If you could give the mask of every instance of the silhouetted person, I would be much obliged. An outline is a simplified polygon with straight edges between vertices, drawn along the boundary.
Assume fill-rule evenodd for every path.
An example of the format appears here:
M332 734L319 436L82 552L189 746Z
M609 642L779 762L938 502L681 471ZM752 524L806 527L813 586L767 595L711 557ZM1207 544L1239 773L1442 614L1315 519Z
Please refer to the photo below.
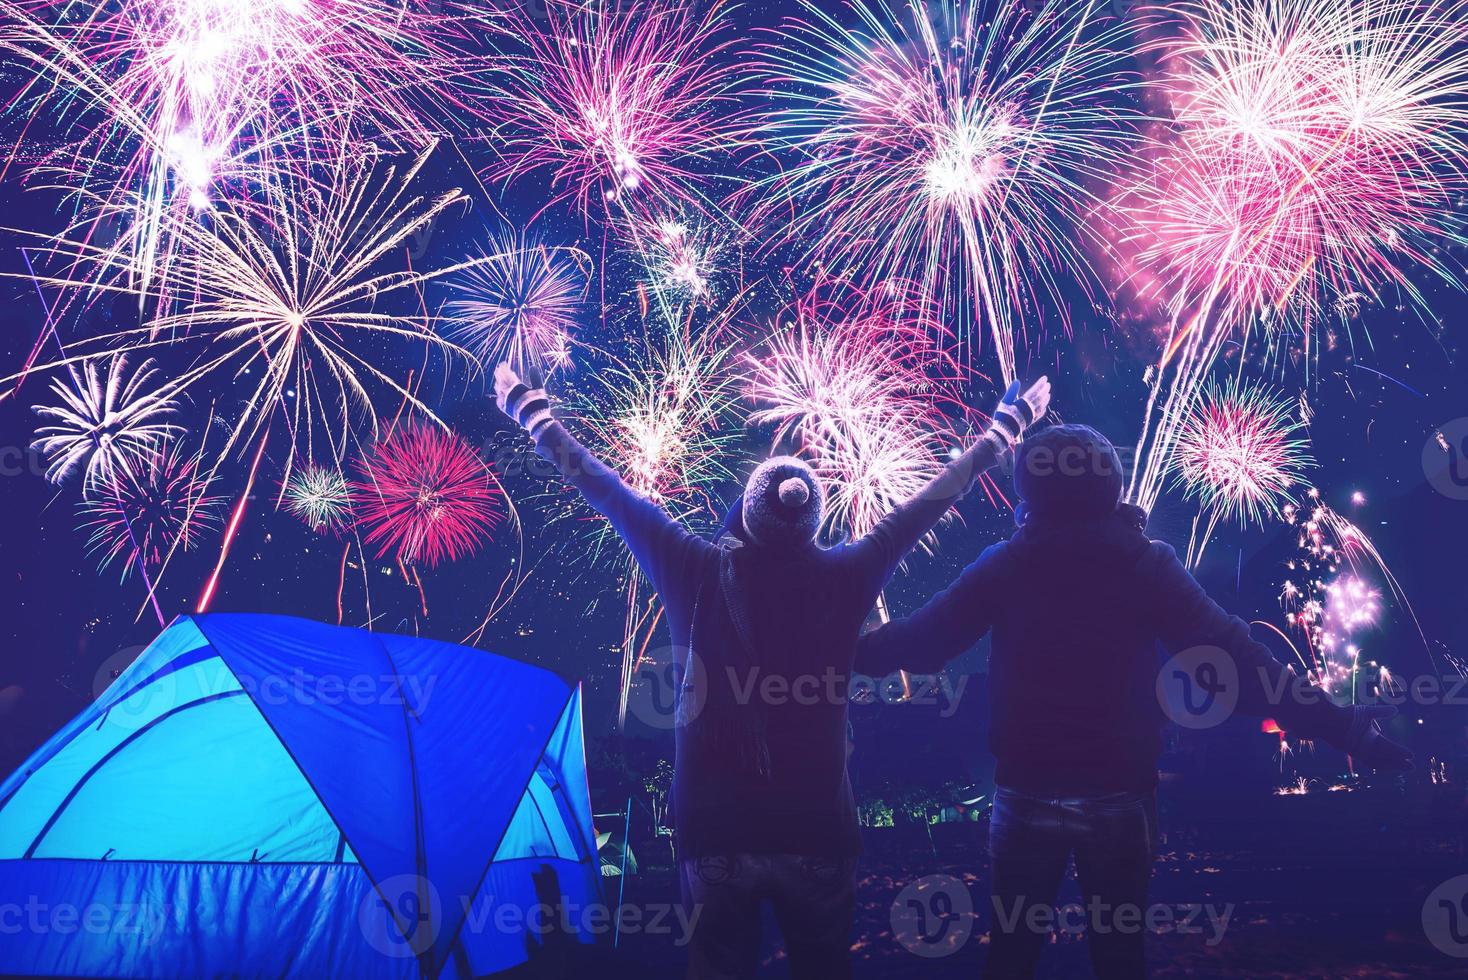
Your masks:
M932 672L992 631L990 664L991 736L998 785L990 830L994 922L987 970L990 978L1031 977L1047 935L1048 914L1072 854L1085 906L1091 961L1102 979L1144 977L1144 913L1155 845L1157 768L1163 717L1158 695L1159 647L1197 657L1196 707L1211 711L1217 698L1238 698L1236 711L1273 717L1288 731L1345 749L1361 764L1410 769L1410 753L1381 735L1377 721L1394 713L1389 707L1337 707L1315 687L1291 688L1292 675L1249 635L1248 626L1212 601L1166 545L1146 538L1144 512L1122 501L1122 468L1114 447L1086 425L1063 425L1044 429L1021 444L1015 465L1019 528L1011 538L986 550L952 585L916 612L862 637L856 668L878 676L899 668Z
M698 914L690 946L690 977L750 977L758 965L761 904L769 901L781 929L794 977L835 980L848 976L855 862L861 846L853 795L846 767L847 686L860 628L895 568L918 540L1048 405L1049 383L1042 379L1021 397L1012 385L985 436L860 540L827 549L817 544L824 517L824 491L807 464L790 456L768 459L755 468L719 542L693 535L646 497L634 491L551 418L549 398L502 365L494 377L500 406L533 436L537 448L616 529L659 594L678 655L684 662L675 729L676 751L672 809L684 901Z

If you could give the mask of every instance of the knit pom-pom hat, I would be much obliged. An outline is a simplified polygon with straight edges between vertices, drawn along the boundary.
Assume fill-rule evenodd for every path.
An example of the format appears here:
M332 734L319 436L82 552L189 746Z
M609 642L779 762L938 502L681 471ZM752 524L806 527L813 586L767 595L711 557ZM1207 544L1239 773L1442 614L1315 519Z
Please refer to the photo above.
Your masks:
M794 456L773 457L760 464L750 476L743 496L742 517L745 532L753 542L768 546L804 545L816 540L824 515L824 493L818 480L808 464Z

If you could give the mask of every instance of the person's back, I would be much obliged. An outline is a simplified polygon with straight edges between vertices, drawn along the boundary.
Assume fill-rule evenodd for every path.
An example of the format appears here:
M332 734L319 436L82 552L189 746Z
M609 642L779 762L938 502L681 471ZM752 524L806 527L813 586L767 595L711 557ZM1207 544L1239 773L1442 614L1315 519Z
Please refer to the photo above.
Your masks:
M710 565L701 589L685 614L692 619L692 648L698 667L684 672L683 702L691 707L675 729L678 761L674 784L674 810L679 822L679 852L689 857L745 851L770 851L844 857L859 851L854 805L845 765L847 710L846 689L859 631L877 593L870 573L841 550L810 547L794 554L737 538Z
M1122 473L1116 451L1104 437L1084 425L1047 428L1024 444L1015 460L1019 531L986 551L947 589L911 616L892 622L861 639L856 668L871 673L935 670L992 631L990 664L991 738L998 786L989 827L994 916L988 976L1032 977L1049 929L1042 928L1072 856L1086 904L1092 965L1103 980L1145 975L1141 925L1155 843L1157 766L1163 717L1157 693L1159 651L1211 650L1231 666L1239 712L1272 715L1290 731L1344 748L1367 764L1409 768L1410 755L1382 736L1376 722L1391 710L1337 707L1318 689L1290 698L1291 673L1249 635L1248 625L1213 602L1166 545L1144 536L1145 514L1121 501Z
M991 744L998 760L997 782L1040 795L1067 796L1146 790L1154 784L1162 720L1155 694L1158 638L1154 602L1143 581L1149 544L1130 512L1100 520L1035 522L1019 531L1002 548L1007 571L1006 600L997 610L990 638Z

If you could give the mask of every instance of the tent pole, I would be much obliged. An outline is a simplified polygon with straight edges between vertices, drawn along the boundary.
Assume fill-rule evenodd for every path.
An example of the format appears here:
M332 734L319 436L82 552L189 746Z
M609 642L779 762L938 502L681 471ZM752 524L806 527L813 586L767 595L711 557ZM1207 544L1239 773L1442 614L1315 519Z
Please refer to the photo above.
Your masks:
M619 885L618 908L614 936L614 949L619 946L623 896L625 892L627 857L630 847L630 816L632 801L630 795L627 802L626 815L624 825L624 842Z

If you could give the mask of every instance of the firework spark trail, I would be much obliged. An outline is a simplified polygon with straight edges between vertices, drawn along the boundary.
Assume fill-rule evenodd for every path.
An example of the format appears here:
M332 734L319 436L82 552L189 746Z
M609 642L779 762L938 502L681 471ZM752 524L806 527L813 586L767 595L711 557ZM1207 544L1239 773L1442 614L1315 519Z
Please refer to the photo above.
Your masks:
M1290 324L1300 325L1309 364L1312 327L1338 295L1380 296L1383 287L1394 288L1414 307L1426 301L1407 273L1414 266L1456 283L1441 246L1466 242L1454 219L1455 201L1468 187L1468 120L1461 109L1468 96L1468 5L1461 0L1356 4L1344 0L1249 0L1245 4L1193 3L1179 9L1181 32L1155 43L1166 71L1159 84L1173 103L1178 135L1126 195L1137 228L1138 264L1156 276L1159 293L1173 313L1167 343L1153 374L1129 496L1148 510L1155 505L1181 430L1224 343L1260 323L1276 336Z
M219 582L243 520L248 503L252 498L254 485L268 440L268 433L259 442L242 492L237 500L223 534L220 550L213 569L198 600L195 611L200 614L206 613L217 590ZM211 471L210 479L216 471Z
M96 192L110 205L99 212L122 229L115 246L146 289L172 250L167 216L182 217L209 206L214 196L251 186L302 160L347 152L347 145L368 137L406 148L425 145L460 97L450 82L473 64L460 18L414 0L406 4L375 0L165 0L128 4L8 0L0 4L0 46L28 77L12 101L67 132L70 141L44 157L59 186L111 184L115 192ZM77 224L98 233L104 225L83 207Z
M510 235L497 237L488 256L450 281L460 296L444 306L445 334L473 353L484 370L508 360L522 376L537 371L546 375L570 365L571 341L588 296L590 258L578 249L550 248L529 235Z
M874 283L891 277L920 283L935 310L963 318L958 340L969 344L972 323L987 324L1004 380L1015 378L1015 330L1047 302L1066 316L1059 274L1089 286L1091 274L1081 246L1088 228L1074 225L1078 205L1096 201L1087 183L1111 170L1131 141L1131 116L1120 95L1134 83L1122 71L1119 28L1099 26L1098 4L966 6L951 0L892 4L854 0L848 6L860 26L850 29L810 0L801 0L809 19L791 22L781 41L766 46L764 64L774 102L759 132L804 158L762 188L759 216L788 223L790 236L810 241L809 254L835 267L853 266Z
M1278 515L1303 479L1303 471L1313 465L1306 440L1300 435L1305 425L1293 416L1296 400L1273 393L1261 385L1230 380L1222 385L1207 385L1181 429L1173 461L1174 483L1202 502L1185 561L1195 569L1218 522L1232 520L1242 526Z
M493 260L490 256L423 270L400 267L395 255L463 198L456 189L427 197L408 189L427 158L423 154L401 170L369 161L332 172L327 183L299 180L271 187L258 202L215 209L209 227L180 220L176 271L193 286L186 297L169 293L150 297L156 311L145 326L82 337L67 346L67 357L31 369L46 370L81 362L98 352L172 350L195 352L192 364L169 380L171 393L217 384L230 388L258 372L258 380L243 384L238 417L225 436L219 460L266 432L275 417L289 437L286 478L298 453L314 461L328 456L339 465L363 428L375 439L381 398L393 398L432 419L437 418L397 374L388 344L418 345L450 362L473 363L470 353L431 332L418 313L393 313L390 303L421 304L422 285ZM110 250L63 238L42 249L67 266L66 273L41 280L59 288L79 287L130 294L126 265Z

